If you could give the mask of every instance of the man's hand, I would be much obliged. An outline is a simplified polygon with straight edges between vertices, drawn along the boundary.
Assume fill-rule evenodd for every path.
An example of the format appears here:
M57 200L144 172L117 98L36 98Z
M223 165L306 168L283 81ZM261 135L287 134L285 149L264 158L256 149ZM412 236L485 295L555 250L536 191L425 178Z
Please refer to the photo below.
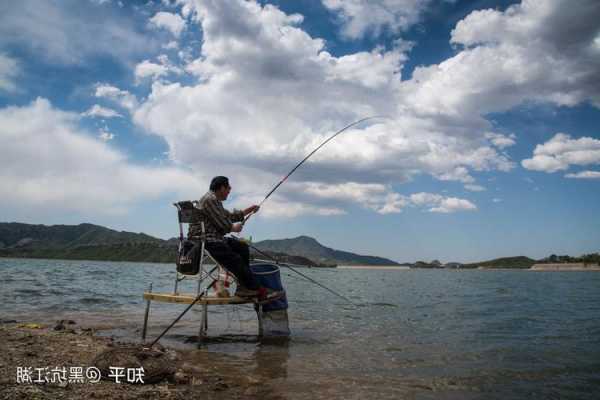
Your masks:
M243 212L245 216L250 214L258 212L258 211L260 207L257 205L252 205L244 210Z
M238 233L242 231L243 225L242 223L235 223L233 224L232 225L231 232Z

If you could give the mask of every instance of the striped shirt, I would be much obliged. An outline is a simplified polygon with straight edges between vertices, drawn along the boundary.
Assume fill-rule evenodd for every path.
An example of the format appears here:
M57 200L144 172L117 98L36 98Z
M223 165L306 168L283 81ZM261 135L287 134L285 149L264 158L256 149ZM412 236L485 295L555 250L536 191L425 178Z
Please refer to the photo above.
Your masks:
M232 213L223 207L222 202L218 200L214 192L208 191L198 202L196 207L199 212L195 214L194 222L189 224L188 238L193 239L200 239L202 234L201 222L204 222L206 241L213 242L220 242L224 240L224 235L231 232L233 222L239 222L243 221L244 217L243 211L234 209Z

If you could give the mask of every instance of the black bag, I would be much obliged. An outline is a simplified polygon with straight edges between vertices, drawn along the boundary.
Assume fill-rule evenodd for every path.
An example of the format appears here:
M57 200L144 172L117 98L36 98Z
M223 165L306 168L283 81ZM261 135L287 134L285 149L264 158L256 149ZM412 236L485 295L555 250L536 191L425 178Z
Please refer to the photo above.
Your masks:
M189 240L184 240L178 251L176 262L178 272L183 274L190 275L194 275L199 272L199 268L201 252L201 247L199 243Z

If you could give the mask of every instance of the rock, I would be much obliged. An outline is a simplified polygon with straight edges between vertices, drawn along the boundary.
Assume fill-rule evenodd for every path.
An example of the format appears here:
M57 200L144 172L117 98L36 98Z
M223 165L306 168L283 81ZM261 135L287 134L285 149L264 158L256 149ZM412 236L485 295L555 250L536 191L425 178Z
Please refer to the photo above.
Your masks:
M174 379L175 383L180 384L188 384L190 380L190 377L182 371L180 370L174 374Z
M53 329L56 331L60 331L65 330L64 321L65 320L59 320L61 321L57 321L57 323L54 327Z
M198 374L198 375L202 373L202 368L200 368L200 367L187 362L184 362L181 368L187 373L194 374Z

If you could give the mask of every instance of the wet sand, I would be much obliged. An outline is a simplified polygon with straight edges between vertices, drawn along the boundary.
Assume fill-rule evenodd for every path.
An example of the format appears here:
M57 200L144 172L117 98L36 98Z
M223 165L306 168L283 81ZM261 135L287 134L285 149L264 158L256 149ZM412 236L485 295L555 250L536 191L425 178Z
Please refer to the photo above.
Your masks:
M101 399L174 399L195 398L212 399L242 399L253 398L276 399L281 397L269 391L261 380L239 367L233 366L219 354L205 352L199 355L196 351L192 358L191 353L156 345L161 357L161 363L172 368L172 373L155 383L137 384L127 383L123 377L120 383L104 380L89 379L86 375L88 368L93 367L95 357L107 350L133 344L117 342L114 338L98 336L96 328L92 326L85 327L66 322L55 331L56 326L10 320L0 321L0 398L15 399L78 399L86 398ZM56 379L52 382L52 374L45 373L45 368L65 367L67 371L67 380ZM18 369L32 367L31 380L45 381L42 383L24 383L22 377L18 379ZM82 367L84 372L83 382L77 382L71 374L71 367ZM40 377L50 377L47 382ZM35 368L44 369L44 374Z

